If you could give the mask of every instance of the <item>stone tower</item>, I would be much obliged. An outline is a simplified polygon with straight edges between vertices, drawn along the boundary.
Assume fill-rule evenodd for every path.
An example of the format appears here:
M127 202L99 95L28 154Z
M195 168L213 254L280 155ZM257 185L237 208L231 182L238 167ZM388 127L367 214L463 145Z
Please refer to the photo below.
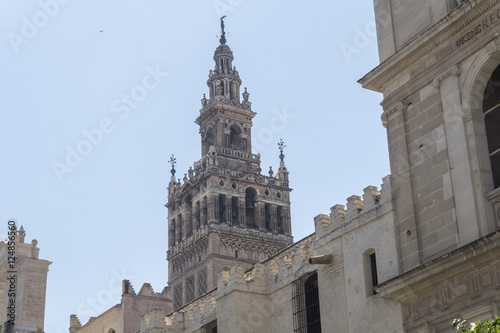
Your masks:
M287 168L284 163L283 144L280 144L280 166L276 174L270 169L267 177L261 174L260 155L252 154L251 143L252 120L257 113L252 112L246 87L240 100L241 79L233 63L233 54L226 42L223 22L221 18L222 36L214 54L215 68L208 73L209 98L203 95L201 113L195 121L200 127L202 156L184 176L182 181L175 178L175 159L172 157L172 177L168 187L168 236L169 285L173 289L174 308L178 308L215 287L217 282L217 274L226 267L237 262L245 268L270 256L292 243L290 216L290 192Z
M33 239L31 243L25 243L25 231L22 226L18 229L11 229L11 233L6 241L0 241L0 262L2 263L0 267L0 305L2 309L2 315L1 322L6 331L11 328L8 321L14 319L14 326L12 332L24 333L35 332L43 332L44 325L46 289L48 268L51 263L50 261L39 259L39 251L37 240ZM9 227L15 226L14 221L9 221Z

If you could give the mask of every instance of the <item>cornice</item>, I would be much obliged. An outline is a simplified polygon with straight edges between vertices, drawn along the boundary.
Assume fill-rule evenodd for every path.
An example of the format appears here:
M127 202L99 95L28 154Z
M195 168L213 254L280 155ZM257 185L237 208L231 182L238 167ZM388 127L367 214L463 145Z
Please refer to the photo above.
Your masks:
M441 74L433 80L433 86L435 87L439 87L442 81L449 77L453 75L459 76L461 72L459 66L457 65L451 66L448 70Z
M223 114L228 118L230 118L238 121L242 121L247 123L251 123L251 121L257 113L247 109L243 109L238 107L226 104L216 103L206 109L202 109L200 114L194 122L199 125L203 122L208 118L219 115L221 113L218 111L230 112ZM237 117L234 115L242 115L242 117Z
M443 49L451 46L456 52L459 40L452 39L462 32L467 35L471 32L470 27L481 20L485 14L491 11L491 9L500 4L500 0L488 1L484 0L482 1L470 1L466 2L459 8L428 29L417 36L393 55L370 72L358 81L365 88L380 92L382 92L394 78L418 62L424 62L425 59Z

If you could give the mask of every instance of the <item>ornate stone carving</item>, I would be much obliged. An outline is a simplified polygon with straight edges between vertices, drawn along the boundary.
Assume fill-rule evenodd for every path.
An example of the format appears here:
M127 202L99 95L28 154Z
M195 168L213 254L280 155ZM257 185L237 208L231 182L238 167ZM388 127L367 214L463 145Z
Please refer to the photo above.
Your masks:
M393 114L400 111L404 111L407 107L407 104L402 101L400 101L394 105L389 109L383 112L381 116L381 119L384 127L387 127L388 118Z

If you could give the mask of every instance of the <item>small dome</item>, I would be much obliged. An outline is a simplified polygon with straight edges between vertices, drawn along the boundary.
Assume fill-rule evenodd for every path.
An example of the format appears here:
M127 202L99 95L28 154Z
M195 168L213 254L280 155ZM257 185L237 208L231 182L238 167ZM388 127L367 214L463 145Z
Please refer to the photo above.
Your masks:
M227 44L220 44L216 49L214 53L214 56L226 54L227 55L231 55L232 57L232 52L230 48Z

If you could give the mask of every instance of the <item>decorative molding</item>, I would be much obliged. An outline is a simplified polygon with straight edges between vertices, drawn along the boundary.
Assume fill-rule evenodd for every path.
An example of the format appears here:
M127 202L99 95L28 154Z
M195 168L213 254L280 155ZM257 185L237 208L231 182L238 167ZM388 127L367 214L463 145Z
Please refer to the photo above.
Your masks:
M381 81L377 86L377 90L381 91L390 81L414 64L422 61L422 59L435 51L439 48L445 43L450 41L454 37L465 29L469 28L473 24L485 14L489 12L493 8L500 3L500 0L495 0L471 17L432 44L398 67L388 75L384 77ZM432 26L432 30L435 30L436 26ZM433 40L433 38L427 38L427 40Z
M433 80L433 86L435 87L439 87L442 81L449 77L449 76L456 75L456 76L460 75L461 71L458 65L454 65L446 71L437 77Z
M391 115L397 112L406 110L407 106L406 102L400 101L387 110L382 113L381 118L382 122L384 127L387 127L388 119Z
M264 243L256 242L238 237L226 237L220 236L220 245L225 247L229 247L233 249L240 249L249 250L253 251L262 252L267 256L273 255L273 254L277 253L282 250L284 246L275 246L278 244L272 244L274 245Z
M428 292L417 293L414 297L401 300L403 311L403 316L406 327L413 327L412 323L418 322L422 317L431 318L436 313L440 313L461 303L467 302L471 299L480 299L482 294L487 294L490 290L498 288L500 284L497 273L500 268L499 264L487 266L480 270L469 271L462 276L446 280L446 282L437 282L435 286ZM492 292L491 297L494 297Z
M499 51L500 47L499 46L499 38L496 38L492 40L486 45L486 50L490 56L494 53L498 51Z

